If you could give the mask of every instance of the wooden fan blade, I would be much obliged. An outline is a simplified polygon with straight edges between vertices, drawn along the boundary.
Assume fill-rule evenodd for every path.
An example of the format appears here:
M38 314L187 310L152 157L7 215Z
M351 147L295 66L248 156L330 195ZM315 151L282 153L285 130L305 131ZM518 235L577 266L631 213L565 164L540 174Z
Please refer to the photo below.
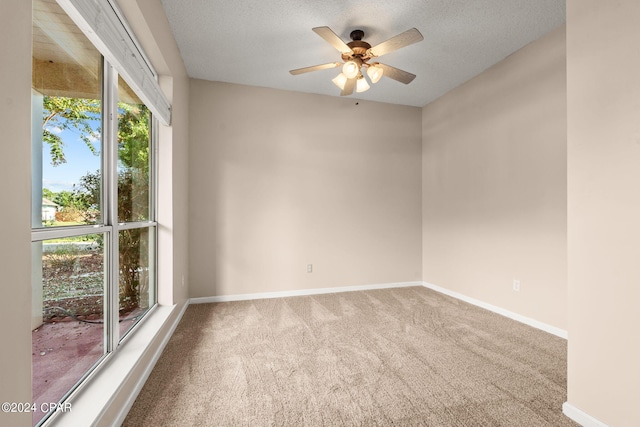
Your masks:
M342 66L343 64L339 62L332 62L334 63L329 63L318 65L302 68L298 69L290 70L290 74L295 75L306 73L314 71L326 69L335 68Z
M352 53L352 49L339 37L327 26L317 27L311 29L319 35L324 39L336 49L342 53Z
M423 40L424 39L421 33L416 28L412 28L385 41L369 49L369 51L373 56L378 57L386 54L401 48Z
M395 80L405 84L409 84L411 82L415 79L416 75L394 67L384 64L375 64L383 69L383 77L388 77Z
M356 78L348 79L345 84L344 88L341 93L341 96L346 96L350 95L354 92L355 86L356 88L357 76Z

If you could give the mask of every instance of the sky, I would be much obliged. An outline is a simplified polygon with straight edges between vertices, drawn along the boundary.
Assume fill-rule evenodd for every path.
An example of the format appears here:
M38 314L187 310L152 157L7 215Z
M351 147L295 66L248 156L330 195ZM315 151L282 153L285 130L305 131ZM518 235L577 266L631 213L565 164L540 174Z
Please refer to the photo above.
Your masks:
M73 191L73 185L79 183L81 177L85 175L89 172L94 172L100 168L101 162L101 156L93 154L86 145L79 137L79 132L75 129L67 130L63 130L56 126L52 125L47 127L49 131L60 136L64 144L63 149L67 162L56 166L51 165L51 159L49 145L43 142L43 188L47 188L56 193L64 190ZM101 151L100 141L95 141L94 144L99 154ZM96 121L96 129L99 125L99 121Z

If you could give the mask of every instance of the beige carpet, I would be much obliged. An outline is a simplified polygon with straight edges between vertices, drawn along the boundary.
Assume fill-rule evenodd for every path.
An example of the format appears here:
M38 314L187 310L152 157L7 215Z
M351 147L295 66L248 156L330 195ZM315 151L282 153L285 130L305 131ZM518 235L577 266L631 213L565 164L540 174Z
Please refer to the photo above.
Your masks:
M566 341L495 314L421 287L404 288L190 306L126 419L124 426L477 426L541 427L578 426L562 414L561 405L566 399Z

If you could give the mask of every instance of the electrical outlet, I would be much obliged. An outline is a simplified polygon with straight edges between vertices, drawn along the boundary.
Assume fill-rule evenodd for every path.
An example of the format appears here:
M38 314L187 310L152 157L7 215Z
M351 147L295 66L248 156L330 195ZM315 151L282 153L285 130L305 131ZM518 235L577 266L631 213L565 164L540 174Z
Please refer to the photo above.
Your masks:
M513 290L517 292L521 291L520 290L520 280L514 279L513 282Z
M313 269L312 264L307 264L307 273L312 273Z

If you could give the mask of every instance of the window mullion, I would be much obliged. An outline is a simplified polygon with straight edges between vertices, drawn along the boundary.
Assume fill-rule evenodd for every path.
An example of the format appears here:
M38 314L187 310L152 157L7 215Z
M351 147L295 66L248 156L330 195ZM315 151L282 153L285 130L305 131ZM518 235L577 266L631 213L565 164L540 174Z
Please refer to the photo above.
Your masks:
M52 239L62 238L107 232L111 230L110 227L102 225L90 225L88 226L84 225L82 226L68 226L56 228L38 229L33 229L31 235L32 236L31 241L34 242Z
M117 121L118 113L117 106L118 96L117 89L118 75L114 68L105 59L104 88L104 124L103 128L104 160L104 190L103 194L105 210L105 224L110 226L111 231L108 235L108 271L105 291L106 297L106 321L107 331L105 341L107 351L113 351L117 346L119 339L119 298L118 294L119 272L119 255L118 238L119 234L118 219L118 154Z
M150 122L151 149L150 164L150 180L151 184L150 193L150 208L149 219L152 221L157 222L158 218L157 215L158 185L157 187L158 178L157 174L159 161L158 156L158 149L157 145L158 139L158 121L152 114L152 119Z
M155 227L158 224L154 221L141 221L139 222L132 222L120 223L118 224L119 230L123 230L141 228Z

